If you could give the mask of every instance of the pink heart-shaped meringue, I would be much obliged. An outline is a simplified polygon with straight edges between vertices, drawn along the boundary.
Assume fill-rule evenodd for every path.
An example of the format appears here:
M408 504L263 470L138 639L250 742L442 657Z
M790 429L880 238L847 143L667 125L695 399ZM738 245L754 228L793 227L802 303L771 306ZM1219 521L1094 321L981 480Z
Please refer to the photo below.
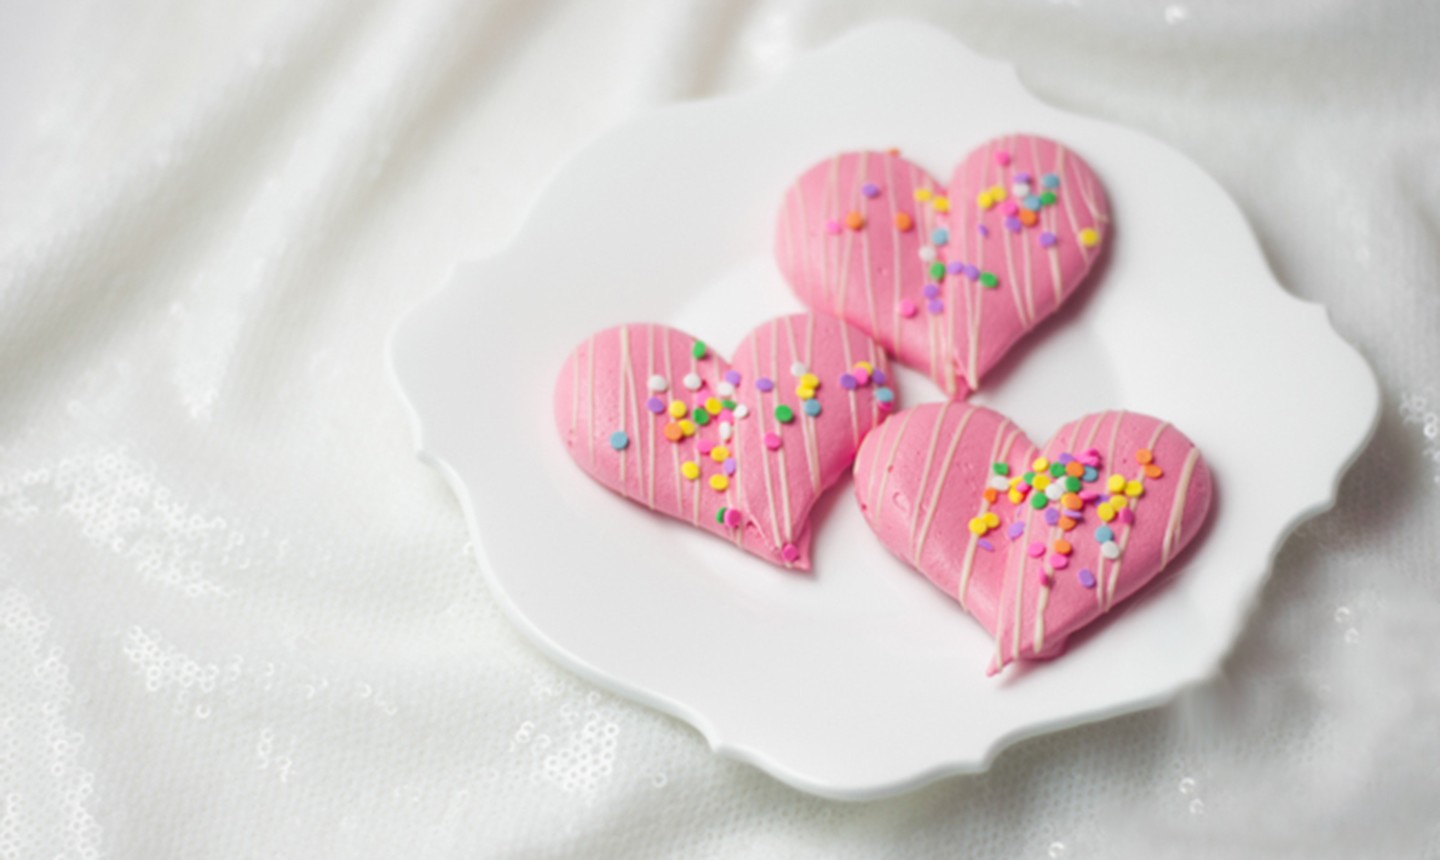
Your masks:
M723 537L748 552L785 567L809 570L810 510L823 492L846 474L864 437L894 407L895 395L886 355L874 340L831 316L800 314L767 321L744 337L729 363L695 337L660 324L628 324L598 332L571 352L559 374L553 402L557 428L573 459L596 481L638 503Z
M922 405L896 414L862 444L855 466L855 494L867 522L889 549L957 601L996 638L991 674L1013 661L1059 655L1068 637L1103 615L1152 580L1194 537L1206 517L1212 494L1211 473L1196 447L1180 432L1161 420L1131 413L1107 411L1063 426L1041 452L1010 420L991 410L961 402Z
M787 190L777 226L776 253L782 273L808 307L834 314L871 334L900 362L925 371L951 396L962 400L1017 341L1070 297L1098 258L1110 221L1107 198L1095 174L1081 158L1055 141L1028 135L1013 135L986 142L958 165L947 189L913 163L892 152L844 153L812 166Z

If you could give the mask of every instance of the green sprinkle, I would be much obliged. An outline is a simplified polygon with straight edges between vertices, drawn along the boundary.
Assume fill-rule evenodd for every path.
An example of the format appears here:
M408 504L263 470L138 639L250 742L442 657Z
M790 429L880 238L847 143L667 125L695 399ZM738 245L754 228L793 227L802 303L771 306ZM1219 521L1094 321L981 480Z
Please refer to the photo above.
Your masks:
M696 359L703 359L707 353L707 347L705 342L696 340L692 347L692 356Z
M1010 471L1008 464L1001 462L995 462L992 467L994 474L1001 476L1008 476Z
M1053 478L1060 478L1065 476L1065 466L1060 463L1057 462L1050 464L1049 473Z
M1079 478L1071 476L1067 476L1064 481L1066 489L1071 492L1079 492L1082 488L1082 483Z
M1031 493L1030 504L1033 509L1038 510L1045 508L1049 501L1043 492L1038 492Z
M982 286L986 288L993 289L998 286L998 279L993 273L987 272L983 272L980 276L979 280Z
M1032 472L1026 472L1022 477L1023 481L1028 485L1033 487L1036 476L1035 472L1031 471Z
M776 407L775 412L775 417L779 422L787 424L794 420L795 414L791 407L782 404Z
M702 426L708 425L711 419L710 413L702 407L695 409L692 414L694 422Z
M931 263L929 270L932 279L936 281L942 280L947 272L944 263L937 261Z
M716 520L718 524L724 525L724 519L727 509L726 507L722 507L717 511Z
M728 399L724 399L726 400L722 400L722 404L725 409L733 411L737 405L735 401Z
M1039 198L1041 205L1047 207L1056 204L1056 197L1054 193L1048 191L1041 194Z

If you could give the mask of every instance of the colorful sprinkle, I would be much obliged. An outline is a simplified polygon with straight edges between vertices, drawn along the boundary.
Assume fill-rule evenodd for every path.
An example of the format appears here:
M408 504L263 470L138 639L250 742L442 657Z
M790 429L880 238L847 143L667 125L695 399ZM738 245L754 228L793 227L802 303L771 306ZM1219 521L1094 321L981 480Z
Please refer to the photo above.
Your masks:
M1030 543L1027 548L1027 552L1029 556L1036 558L1042 557L1045 553L1045 545L1040 542L1036 541Z
M696 391L703 385L703 381L699 375L693 372L688 374L684 377L683 382L686 388L692 391Z
M1100 551L1102 556L1111 560L1117 559L1121 554L1120 546L1115 541L1108 541L1101 544Z
M1163 477L1163 471L1161 467L1152 463L1144 466L1143 471L1146 477L1153 479Z
M781 559L788 563L792 563L799 559L800 555L799 549L792 543L787 543L781 547Z
M1049 189L1059 188L1060 182L1060 177L1054 173L1046 173L1041 176L1040 182L1043 187Z
M1136 451L1135 456L1136 462L1142 465L1146 465L1152 463L1154 458L1153 452L1149 449L1143 448Z
M704 405L705 410L711 415L718 415L724 408L720 398L712 397L705 400Z
M1041 194L1038 199L1042 207L1054 206L1058 199L1054 193L1048 191Z
M988 238L990 234L988 226L982 223L977 225L977 233L983 238Z
M993 289L997 287L999 283L998 277L992 273L988 272L984 272L980 274L979 281L983 287Z
M733 436L733 424L727 421L721 421L718 427L718 432L722 441L729 441Z
M913 220L911 216L904 212L897 212L894 216L893 221L894 225L899 232L909 232L913 227Z
M806 415L812 417L817 417L821 414L822 408L820 401L813 399L807 399L803 404L802 408Z
M1073 546L1067 541L1063 539L1057 539L1052 544L1052 550L1061 555L1069 555L1073 550Z
M923 295L928 299L933 299L938 297L940 292L940 288L937 284L931 283L927 283L922 290Z
M1095 530L1094 536L1097 543L1104 543L1110 541L1114 538L1114 534L1109 526L1103 525Z
M942 300L938 299L931 299L927 301L927 311L934 316L944 312L944 304Z
M978 536L984 535L988 531L988 527L982 517L976 517L969 520L968 525L969 530L974 534Z
M722 379L727 383L733 386L738 386L742 380L742 376L739 372L732 369L733 370L727 370Z
M798 386L795 391L797 397L803 401L808 401L814 398L816 393L814 388L802 384Z
M1115 509L1109 503L1102 503L1097 506L1096 512L1102 521L1107 523L1115 519L1116 515Z
M929 268L929 273L932 279L938 281L943 279L946 273L946 268L943 262L936 261L931 264Z
M867 182L861 186L861 192L864 197L872 199L878 196L880 192L879 188L876 184Z
M668 381L663 375L656 374L649 377L647 384L648 390L659 393L667 390L669 386Z
M951 261L946 264L947 273L954 275L958 275L963 274L966 269L966 265L959 261Z
M1025 530L1025 524L1017 520L1010 525L1007 530L1007 535L1011 540L1015 540L1022 536Z
M760 392L769 393L774 389L774 385L773 381L766 377L761 377L756 380L756 387Z
M727 476L733 476L737 470L737 461L733 458L728 458L721 465L722 472Z
M776 407L775 412L775 417L780 423L787 424L793 421L795 417L793 409L787 405L782 404Z
M766 432L763 438L764 445L770 450L778 450L782 444L782 439L779 434L772 432Z
M694 480L698 479L701 473L700 467L696 462L690 461L685 461L680 467L682 476L689 480Z
M617 430L612 433L609 438L609 443L614 450L619 451L626 449L630 442L628 434L622 430Z
M824 228L827 234L833 235L837 235L841 233L843 229L839 221L832 219L828 219L825 223L825 227Z
M723 524L730 528L737 528L742 524L743 516L739 510L733 508L723 509Z
M1137 480L1131 480L1126 483L1124 489L1125 495L1132 498L1137 498L1143 495L1144 491L1144 487L1143 483Z
M663 435L668 441L675 442L679 442L685 435L679 423L673 422L666 424L663 430Z
M1081 230L1078 235L1078 239L1083 246L1088 248L1093 247L1099 243L1100 239L1099 233L1095 229L1087 227Z
M858 383L855 377L848 373L843 373L839 379L839 383L842 389L847 390L853 390L857 388Z
M1047 508L1044 514L1044 518L1047 525L1057 526L1060 518L1060 512L1052 508Z
M1022 228L1022 224L1019 217L1012 215L1006 217L1003 223L1005 227L1009 232L1016 233L1020 232Z
M696 340L692 346L692 357L697 360L703 359L706 357L708 350L707 345L702 341Z
M723 492L727 490L729 486L729 478L721 473L710 477L709 482L710 487L717 492Z
M1126 508L1120 510L1117 515L1117 519L1123 524L1129 525L1134 523L1135 519L1134 513L1130 509Z
M689 412L689 408L682 400L674 400L669 404L668 411L671 417L678 418L682 418Z
M865 220L862 214L856 211L850 211L845 218L845 224L851 231L857 231L863 228Z
M888 378L884 371L876 368L872 373L871 376L872 381L877 385L886 385Z
M747 417L750 413L749 407L744 404L740 404L734 407L733 412L736 418L743 419Z
M947 197L937 195L931 200L931 205L935 212L942 213L948 212L949 208L949 202Z
M977 542L978 547L988 552L993 552L996 550L992 542L985 538L981 538Z
M994 158L997 164L1002 167L1010 166L1011 162L1011 156L1009 152L1001 149L994 154Z
M931 234L931 242L935 245L944 245L948 243L949 239L949 230L943 227L936 227Z
M1081 568L1077 573L1080 584L1087 589L1093 589L1096 585L1096 580L1092 571L1088 568Z
M792 364L790 370L792 375L798 378L803 376L809 372L805 362L797 361Z
M1010 467L1007 463L1001 462L996 462L992 464L992 472L998 476L1008 476L1010 473Z
M1051 554L1046 560L1052 568L1059 570L1068 567L1069 561L1068 556L1057 554Z
M714 462L721 463L730 458L730 452L727 446L721 445L715 445L709 450L709 455Z
M994 207L997 202L989 190L980 192L977 196L976 201L978 207L983 210L988 210Z
M1123 491L1126 484L1126 480L1122 475L1116 474L1112 474L1107 480L1106 486L1109 491L1113 493L1118 493Z
M913 318L919 310L915 302L909 299L902 299L898 305L898 311L901 316L905 318Z
M931 190L927 188L916 188L913 193L913 198L919 202L924 202L929 200L932 196Z
M646 405L648 410L653 414L658 415L663 414L666 410L666 405L664 401L657 397L650 397L647 401Z
M876 389L875 394L875 399L882 403L891 403L894 399L894 393L892 389L883 386Z

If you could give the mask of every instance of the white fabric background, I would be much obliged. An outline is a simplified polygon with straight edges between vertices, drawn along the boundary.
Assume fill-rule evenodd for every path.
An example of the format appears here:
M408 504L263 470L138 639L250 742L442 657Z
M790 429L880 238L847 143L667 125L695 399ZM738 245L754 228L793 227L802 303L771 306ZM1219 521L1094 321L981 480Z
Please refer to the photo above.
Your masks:
M1440 275L1440 7L1422 2L1167 3L1154 0L915 3L843 2L303 3L0 4L0 857L589 856L923 857L1440 856ZM1020 744L984 775L949 780L908 797L858 806L817 801L710 753L685 725L596 691L545 661L505 623L477 573L459 511L438 478L414 459L406 419L382 372L386 330L460 258L494 248L515 228L546 175L595 133L647 106L744 88L768 80L795 56L884 11L930 19L1018 70L1051 103L1146 130L1189 154L1239 199L1280 279L1299 296L1328 304L1338 329L1372 361L1385 393L1379 433L1343 484L1338 508L1304 526L1283 545L1260 607L1221 675L1168 707Z

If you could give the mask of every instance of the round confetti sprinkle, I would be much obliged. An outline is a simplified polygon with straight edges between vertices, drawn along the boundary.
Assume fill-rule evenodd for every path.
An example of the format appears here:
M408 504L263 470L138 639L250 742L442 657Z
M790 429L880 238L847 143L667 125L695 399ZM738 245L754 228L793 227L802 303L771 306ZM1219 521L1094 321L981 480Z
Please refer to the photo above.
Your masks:
M686 388L692 391L699 390L702 386L703 382L701 378L698 374L691 372L684 377L683 382Z
M801 385L810 388L818 388L821 383L819 378L815 374L807 372L800 375L799 383Z
M708 455L715 445L713 441L706 439L702 439L697 444L697 450L699 454L703 456Z
M921 245L917 252L918 258L927 263L934 261L936 257L936 249L931 245Z
M742 377L740 373L732 369L727 371L723 376L723 380L727 383L733 386L739 385L742 381Z
M1126 480L1122 475L1116 474L1112 474L1107 480L1106 486L1109 491L1113 493L1118 493L1124 490L1126 484Z
M992 463L992 472L998 476L1008 476L1010 473L1010 468L1007 463L999 462Z
M1067 532L1075 528L1077 525L1076 521L1070 517L1061 517L1058 524L1062 530Z
M649 377L647 385L648 389L653 392L663 392L667 390L669 386L668 380L662 375L656 374Z
M938 299L931 299L927 301L927 311L934 316L944 312L944 304L942 300Z
M807 399L804 403L802 408L806 415L812 417L818 417L821 413L822 409L820 401L813 399Z
M839 221L832 219L828 219L825 224L825 230L827 234L834 235L839 235L843 229Z
M1046 524L1051 526L1058 525L1060 515L1058 511L1054 509L1045 509L1044 517Z
M1043 556L1045 552L1045 547L1043 543L1036 541L1030 543L1027 548L1027 553L1032 557L1038 558Z
M1044 491L1048 499L1052 501L1058 501L1065 495L1065 489L1063 484L1056 482L1052 482L1046 486Z
M622 430L617 430L612 433L609 438L609 442L612 448L617 451L623 450L628 447L630 442L628 434Z
M712 397L705 400L704 405L705 410L712 415L716 415L724 408L720 398Z
M894 393L892 389L883 386L876 389L875 394L875 399L882 403L889 403L894 401Z
M1126 508L1120 510L1117 515L1118 522L1128 525L1133 524L1135 520L1135 515L1130 509Z
M937 284L931 283L927 283L922 290L923 295L928 299L933 299L938 297L940 292L940 288Z
M729 441L733 436L733 425L727 421L722 421L718 426L718 432L722 441Z
M1113 540L1114 534L1109 526L1103 525L1095 530L1094 534L1095 540L1099 543L1103 543Z
M994 154L994 158L997 164L1002 167L1010 166L1011 162L1011 156L1009 152L1001 149Z
M1093 247L1099 243L1100 239L1099 233L1095 229L1087 227L1081 230L1078 235L1078 239L1083 246L1088 248Z
M1017 197L1024 197L1030 194L1031 188L1028 182L1017 182L1011 186L1011 194Z
M893 218L894 227L901 232L909 232L913 227L913 220L911 216L904 212L897 212Z
M782 439L779 434L772 432L766 432L763 438L764 445L770 450L778 450L782 444Z
M664 401L657 397L650 397L647 401L646 405L648 410L653 414L658 415L663 414L666 410L666 405Z
M683 477L689 480L694 480L698 479L701 473L700 466L695 462L691 461L687 461L681 464L681 473Z
M946 273L946 268L943 262L936 261L932 263L929 269L929 273L932 279L939 281L943 279Z
M1055 194L1048 191L1039 195L1039 201L1042 207L1047 207L1055 205L1057 198Z
M1115 509L1107 503L1102 503L1097 506L1096 511L1101 520L1107 523L1115 519L1116 515Z
M788 563L792 563L798 560L800 556L800 551L794 544L788 543L781 547L781 559Z
M982 223L977 225L977 233L983 238L988 238L990 234L988 226Z
M1040 210L1041 205L1040 198L1036 195L1023 195L1021 202L1022 208L1032 212Z
M855 379L858 385L863 386L869 383L872 378L872 374L870 372L870 368L863 363L859 363L853 369L851 374Z
M706 357L708 350L706 344L702 341L696 340L691 349L692 357L698 360Z
M1096 585L1096 580L1092 571L1088 568L1081 568L1078 572L1078 578L1082 586L1088 589L1093 589Z
M776 407L775 412L775 417L780 423L787 424L793 421L795 416L792 408L783 404Z
M815 389L811 387L802 384L796 387L796 396L803 401L807 401L815 397Z
M1049 468L1050 462L1046 457L1039 457L1032 461L1031 468L1037 473L1045 471Z
M694 410L691 415L692 420L697 424L701 426L708 425L711 419L711 414L702 407Z
M1009 488L1009 481L1004 475L992 475L987 483L988 487L994 489L998 492L1008 490Z
M977 542L978 547L988 552L994 552L995 550L994 544L985 538L981 538Z
M1033 178L1031 173L1028 171L1019 171L1015 173L1014 177L1017 182L1022 182L1027 183L1031 182Z
M682 400L674 400L669 404L668 411L673 418L682 418L690 411L688 407Z
M743 419L747 417L750 413L749 407L744 404L740 404L735 407L733 411L736 418Z
M743 520L741 512L732 508L724 510L723 521L728 528L738 528L741 524Z
M978 536L983 535L989 530L983 519L978 516L969 520L968 525L969 531Z
M1038 585L1043 588L1049 588L1053 585L1053 581L1049 572L1043 568L1035 570L1035 577Z
M1052 554L1046 559L1051 567L1057 570L1068 568L1069 560L1065 555L1056 554Z
M1143 483L1137 480L1131 480L1126 483L1124 490L1126 496L1133 498L1137 498L1144 494L1144 489Z
M862 214L856 211L850 211L845 218L845 224L851 231L857 231L863 228L865 220Z
M1135 458L1138 464L1145 465L1152 463L1154 458L1153 453L1150 449L1143 448L1136 451Z
M684 438L685 435L680 425L674 422L670 422L663 428L663 434L668 441L677 442Z
M879 195L880 191L879 187L876 184L867 182L861 186L861 192L864 197L872 199Z
M1076 493L1071 492L1063 494L1060 500L1063 507L1070 511L1077 511L1083 508L1084 503Z
M1007 535L1010 539L1015 540L1022 536L1025 530L1025 526L1023 522L1019 521L1015 521L1007 528Z
M808 369L804 362L797 361L792 364L790 370L793 376L797 377L801 377L808 373Z
M898 305L898 311L901 316L905 318L913 318L919 310L915 302L909 299L902 299Z
M936 227L931 234L931 243L938 246L947 244L949 240L949 233L947 229L943 227Z
M1000 524L1000 520L999 515L992 511L993 512L986 512L983 517L986 525L990 528L997 528Z
M733 457L724 461L721 465L722 472L727 476L733 476L737 470L737 462Z
M999 281L995 274L988 272L984 272L980 274L979 281L983 287L993 289L998 287Z
M1143 471L1146 477L1153 479L1163 477L1163 471L1161 467L1152 463L1144 466Z
M1021 224L1026 227L1034 227L1038 222L1038 216L1035 211L1025 209L1020 212L1018 216Z
M710 450L709 455L714 462L721 463L730 458L730 452L727 446L721 445L715 445Z
M1043 187L1049 189L1059 188L1060 183L1060 179L1058 175L1054 173L1046 173L1041 176L1040 182Z
M716 520L718 524L724 525L727 508L722 506L716 513Z
M1002 204L1001 209L1003 214L1009 216L1018 216L1020 209L1018 203L1012 200Z
M709 484L712 489L718 492L723 492L729 488L729 478L721 473L710 477Z
M1117 511L1117 512L1128 507L1129 501L1127 497L1123 495L1116 495L1111 497L1108 501L1111 507Z
M1086 482L1095 482L1098 478L1098 471L1092 466L1087 466L1081 479Z
M1056 553L1063 555L1069 555L1073 550L1073 546L1067 541L1063 539L1057 539L1052 544L1052 550Z
M976 266L969 264L965 264L962 268L964 276L969 280L973 282L978 281L981 275L980 271Z
M932 199L931 204L934 211L941 213L948 212L949 208L949 202L947 197L937 195Z
M1005 218L1003 223L1005 227L1009 232L1016 233L1020 232L1022 228L1022 224L1019 217L1012 215Z
M927 201L932 197L932 193L930 189L921 187L914 190L913 197L916 201L921 202Z
M976 199L977 206L983 210L988 210L994 207L996 201L991 193L987 190L979 193Z
M839 383L842 389L847 390L853 390L857 388L858 384L856 378L852 375L848 373L843 373L839 379Z
M1100 545L1100 550L1102 555L1107 559L1117 559L1121 554L1120 546L1115 541L1108 541Z
M762 392L767 393L771 392L774 387L773 381L766 377L761 377L757 379L755 384L757 389Z
M954 275L960 275L964 273L967 267L963 262L957 261L951 261L946 264L947 273Z

